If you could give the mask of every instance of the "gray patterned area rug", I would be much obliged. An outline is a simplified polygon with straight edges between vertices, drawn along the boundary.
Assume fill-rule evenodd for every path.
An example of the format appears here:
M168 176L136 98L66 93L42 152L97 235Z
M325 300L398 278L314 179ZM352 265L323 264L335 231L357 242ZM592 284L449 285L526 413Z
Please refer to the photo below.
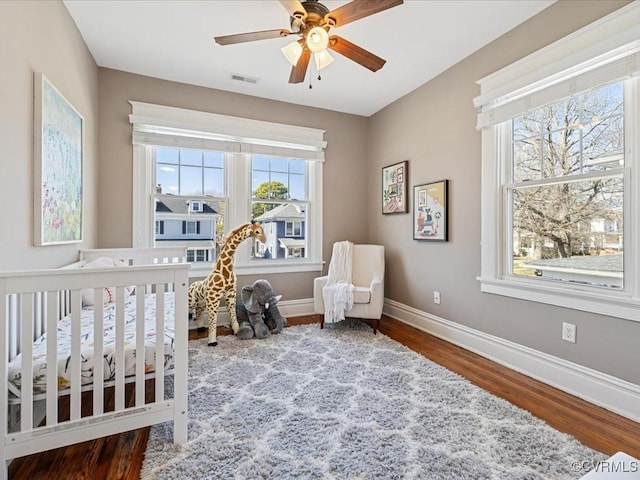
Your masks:
M172 424L152 426L141 475L142 479L359 479L383 480L390 479L570 479L582 476L573 467L578 464L593 464L607 456L590 449L515 406L471 384L467 380L379 333L375 337L367 324L349 320L320 329L318 325L292 326L266 339L242 341L233 336L220 336L217 348L208 347L205 339L189 342L189 441L182 446L172 445Z

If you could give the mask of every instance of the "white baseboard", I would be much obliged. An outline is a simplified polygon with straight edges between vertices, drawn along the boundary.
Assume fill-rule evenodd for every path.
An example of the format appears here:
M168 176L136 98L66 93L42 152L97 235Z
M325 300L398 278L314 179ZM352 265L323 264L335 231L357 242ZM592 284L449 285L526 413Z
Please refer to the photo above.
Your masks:
M475 353L542 382L637 422L640 422L640 386L612 376L580 365L456 323L385 298L384 313L388 316Z

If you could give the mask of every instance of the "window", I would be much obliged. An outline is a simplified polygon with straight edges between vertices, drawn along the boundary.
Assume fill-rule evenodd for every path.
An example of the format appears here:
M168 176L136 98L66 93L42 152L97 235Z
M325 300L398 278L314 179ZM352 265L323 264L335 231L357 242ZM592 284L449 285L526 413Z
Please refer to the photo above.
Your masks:
M202 262L202 267L191 268L195 277L209 271L229 231L252 218L261 221L267 235L267 245L257 242L243 242L235 253L235 271L243 274L302 271L320 271L322 267L322 169L324 142L323 131L286 125L269 123L136 102L132 102L133 110L130 120L133 126L134 160L134 246L148 246L171 241L187 245L189 262ZM158 230L159 222L163 222L163 236Z
M510 181L505 182L508 213L507 217L512 219L509 229L512 233L511 273L540 279L614 288L623 288L624 229L624 105L623 82L617 82L562 99L514 118L504 129L511 129L509 154Z
M640 217L631 213L640 209L640 94L640 45L637 41L640 18L639 5L629 5L572 35L480 81L481 95L473 101L479 109L478 126L482 131L482 252L480 281L482 291L635 320L640 319L640 256L639 247Z
M290 222L285 222L285 235L288 236L300 236L302 231L302 222L296 222L288 221Z
M189 234L195 234L199 233L199 222L193 221L184 221L183 223L183 227L184 233Z
M307 169L306 162L302 160L263 155L252 155L252 218L262 223L267 235L267 244L261 247L256 253L256 258L272 260L299 258L303 258L308 250L304 226L308 225L307 214L308 208Z
M186 257L188 262L206 262L211 261L208 254L209 250L199 249L189 249L188 247Z

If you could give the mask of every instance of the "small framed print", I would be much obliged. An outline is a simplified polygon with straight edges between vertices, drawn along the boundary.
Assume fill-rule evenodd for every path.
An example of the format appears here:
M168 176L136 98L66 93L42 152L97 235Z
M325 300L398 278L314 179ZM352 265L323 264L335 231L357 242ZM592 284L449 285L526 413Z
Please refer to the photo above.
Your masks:
M414 202L413 235L414 240L444 241L448 241L448 179L435 182L429 183L414 186Z
M407 185L408 161L404 161L382 168L382 214L403 213L408 213L408 189Z

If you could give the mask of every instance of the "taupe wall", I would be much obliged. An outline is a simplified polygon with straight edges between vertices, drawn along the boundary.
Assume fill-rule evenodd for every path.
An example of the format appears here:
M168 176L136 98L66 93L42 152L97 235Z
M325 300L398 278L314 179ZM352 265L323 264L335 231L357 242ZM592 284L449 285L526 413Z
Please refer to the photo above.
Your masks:
M376 172L368 178L369 204L378 204L381 167L393 160L409 159L410 185L449 178L450 240L447 244L412 241L412 215L382 215L375 209L369 211L369 238L386 245L388 267L386 297L409 306L636 383L640 383L640 350L638 346L640 323L482 293L476 277L480 274L480 214L481 134L475 129L476 113L472 101L479 92L477 80L568 34L627 3L623 1L570 1L559 2L369 119L368 140L369 171ZM572 344L561 341L561 324L564 320L577 325L578 343ZM441 291L442 303L438 306L433 303L433 290Z
M40 1L0 1L0 143L1 147L0 170L0 270L42 267L54 267L76 260L79 247L95 248L97 235L96 225L97 183L96 159L98 92L98 69L62 2ZM79 112L85 118L84 208L84 243L34 248L33 219L33 72L42 72Z
M132 236L131 225L132 168L131 126L127 117L131 112L130 100L166 105L221 114L310 127L326 130L325 139L328 144L324 166L324 259L329 260L333 241L348 239L357 242L364 242L367 225L367 197L366 118L279 102L161 80L108 69L100 69L100 131L99 148L101 158L99 172L99 247L131 247ZM312 297L312 282L318 272L268 276L274 288L287 300ZM238 277L238 286L251 283L256 277Z

